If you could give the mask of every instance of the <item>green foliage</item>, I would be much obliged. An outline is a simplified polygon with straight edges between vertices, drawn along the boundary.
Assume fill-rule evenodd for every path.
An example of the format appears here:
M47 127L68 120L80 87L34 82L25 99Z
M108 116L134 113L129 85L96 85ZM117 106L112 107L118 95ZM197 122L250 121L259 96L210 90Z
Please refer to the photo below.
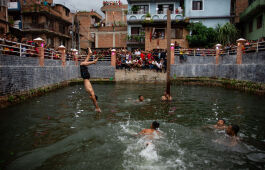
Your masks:
M187 35L187 37L186 37L188 41L190 46L193 47L207 47L207 48L211 47L215 45L217 41L216 42L217 32L212 28L208 28L201 23L193 23L189 25L188 28L191 32L191 35Z
M219 43L225 46L226 45L230 44L235 43L237 39L239 34L237 29L234 25L230 23L226 23L226 24L222 26L218 25L216 29L210 28L208 28L201 23L191 23L187 28L191 31L191 35L187 35L187 39L189 43L190 47L205 47L207 48L212 47L216 44Z
M139 10L139 6L133 5L135 6L132 6L131 10L134 12L137 12Z
M151 14L149 13L147 13L146 16L146 18L151 18Z
M15 96L12 95L8 97L8 102L12 102L11 103L15 101Z
M235 43L236 41L239 37L239 32L235 26L236 25L234 25L230 23L226 23L226 24L222 26L218 25L216 29L217 35L217 40L220 44L225 45Z

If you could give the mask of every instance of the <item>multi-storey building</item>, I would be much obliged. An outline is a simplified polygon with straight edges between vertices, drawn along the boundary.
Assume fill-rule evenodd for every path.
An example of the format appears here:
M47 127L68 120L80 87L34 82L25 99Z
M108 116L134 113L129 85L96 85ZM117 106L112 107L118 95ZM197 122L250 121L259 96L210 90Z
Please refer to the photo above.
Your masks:
M8 18L8 12L7 8L8 4L7 5L7 0L1 0L0 3L0 34L3 34L8 32L9 31Z
M64 6L60 4L53 4L52 0L46 1L48 0L24 0L21 4L22 10L21 9L22 19L22 28L23 36L30 40L32 40L37 37L42 37L45 41L47 45L53 48L57 48L58 46L63 45L70 50L72 41L71 40L70 30L72 23L71 21L70 10Z
M188 45L186 38L188 31L185 29L188 21L184 18L183 14L184 0L128 0L128 13L127 17L128 29L128 36L127 45L129 49L139 48L147 50L158 49L166 49L167 39L166 41L167 35L166 31L167 21L167 10L170 9L171 11L172 31L170 37L172 43L176 43L183 47L187 47Z
M88 11L82 11L84 12L79 12L76 14L78 21L79 19L80 27L80 45L81 51L87 51L88 47L90 48L94 48L95 46L95 42L94 35L91 35L91 29L89 28L98 27L101 25L101 21L102 19L101 15L94 11L86 12Z
M243 37L249 40L259 40L263 38L264 41L265 35L265 0L249 0L249 5L247 9L240 15L240 23L243 33Z
M206 26L215 28L219 23L219 25L223 25L228 22L230 22L231 18L233 18L232 14L231 16L233 10L231 10L231 0L185 0L184 7L185 5L185 17L189 17L191 22L201 22Z
M127 27L127 22L126 18L127 10L128 6L123 4L119 2L109 1L105 2L103 2L103 6L101 9L102 11L105 15L105 19L101 24L99 27L95 27L91 28L91 33L93 38L94 37L95 39L95 48L124 48L126 47Z

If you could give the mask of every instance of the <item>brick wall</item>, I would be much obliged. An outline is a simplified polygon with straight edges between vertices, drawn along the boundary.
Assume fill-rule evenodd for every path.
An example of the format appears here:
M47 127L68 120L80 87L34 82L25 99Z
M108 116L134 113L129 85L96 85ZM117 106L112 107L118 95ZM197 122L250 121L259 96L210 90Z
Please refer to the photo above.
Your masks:
M167 37L166 28L165 31L165 38L163 39L152 39L150 42L150 33L152 30L152 29L147 27L146 29L145 27L145 50L151 50L159 48L160 49L167 49ZM171 39L171 43L175 43L175 41L183 48L188 48L188 41L186 40L186 36L190 33L185 29L183 29L183 39Z
M236 0L236 4L235 15L235 23L239 23L240 18L240 14L248 7L248 0Z
M39 64L38 58L34 58L13 56L0 55L0 96L16 93L24 91L29 91L29 90L51 85L80 77L80 70L79 66L75 66L73 61L67 61L67 66L62 68L60 60L45 60L45 67L39 67L38 62ZM99 62L95 65L89 66L88 68L92 78L109 78L115 76L115 67L110 66L110 62Z

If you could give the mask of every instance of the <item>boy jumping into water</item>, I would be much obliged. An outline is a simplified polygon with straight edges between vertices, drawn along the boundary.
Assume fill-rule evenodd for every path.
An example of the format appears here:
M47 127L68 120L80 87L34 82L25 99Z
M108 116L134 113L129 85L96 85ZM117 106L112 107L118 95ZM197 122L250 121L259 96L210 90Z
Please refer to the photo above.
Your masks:
M84 79L84 85L85 89L90 95L91 100L92 100L95 107L95 111L97 112L101 112L101 110L98 105L97 102L98 98L95 94L92 86L89 79L90 79L90 75L88 71L87 66L94 64L96 64L98 60L98 56L94 61L90 62L89 63L89 59L92 54L92 52L90 48L89 47L89 52L85 60L82 62L80 64L81 77Z

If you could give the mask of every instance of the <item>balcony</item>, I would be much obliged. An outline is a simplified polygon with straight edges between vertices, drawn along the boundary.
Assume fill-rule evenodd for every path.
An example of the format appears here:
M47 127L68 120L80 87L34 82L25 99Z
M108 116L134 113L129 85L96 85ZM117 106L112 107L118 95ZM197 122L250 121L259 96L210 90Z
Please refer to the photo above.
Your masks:
M49 31L54 33L63 35L70 36L70 32L67 32L65 29L64 33L61 27L60 31L57 31L53 25L49 25L45 23L36 24L32 23L24 23L24 27L23 30L26 31L33 31L31 30L40 31Z
M11 11L20 11L21 9L20 2L8 2L8 10Z
M127 44L131 45L136 44L145 44L145 35L142 35L134 34L132 35L127 37Z
M129 13L128 11L127 17L127 21L130 22L138 22L145 21L146 19L146 14L148 13L144 12L136 12L130 11ZM151 19L154 21L165 21L167 20L167 16L166 12L157 12L157 14L151 14ZM171 14L171 20L183 20L184 18L182 14L183 13L179 13L177 14Z

